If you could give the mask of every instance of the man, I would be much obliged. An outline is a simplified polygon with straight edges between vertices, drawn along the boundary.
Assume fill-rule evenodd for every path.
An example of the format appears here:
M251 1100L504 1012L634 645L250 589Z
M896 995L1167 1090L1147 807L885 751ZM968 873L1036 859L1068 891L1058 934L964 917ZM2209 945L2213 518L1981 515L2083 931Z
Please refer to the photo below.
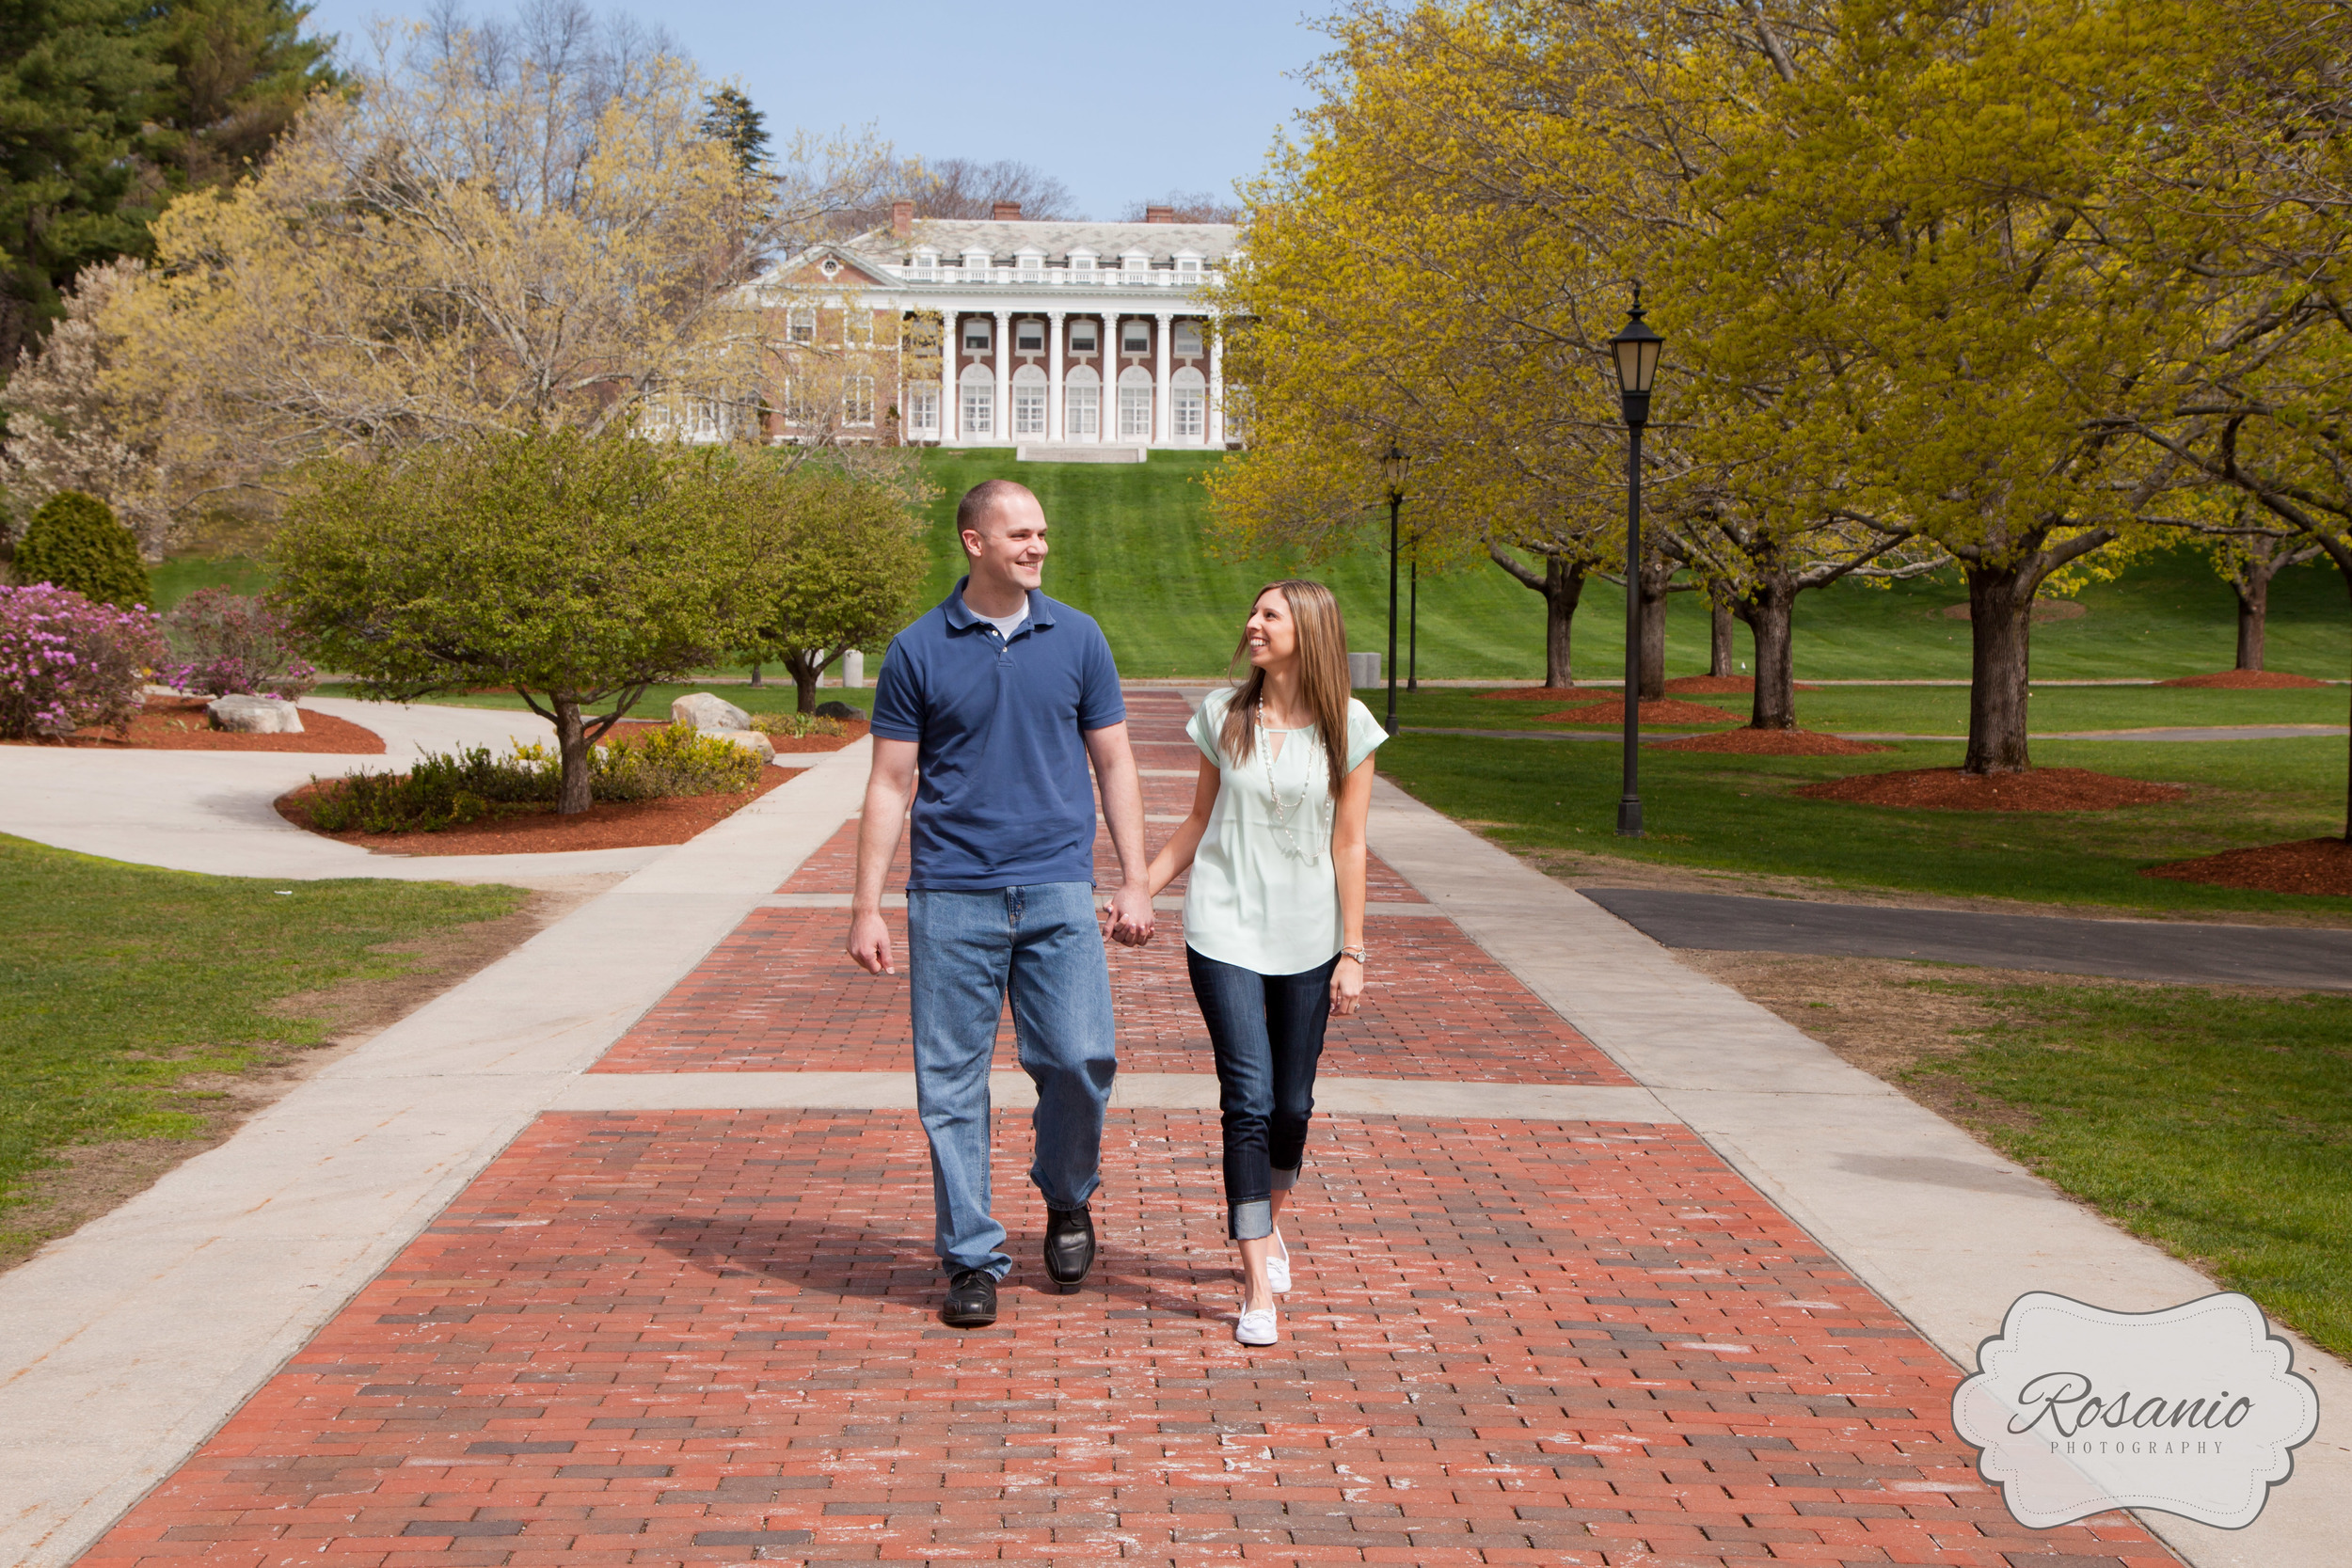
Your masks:
M1097 624L1040 592L1048 525L1035 497L1019 483L989 480L961 498L956 520L970 571L952 594L892 641L874 696L872 763L860 832L848 953L870 974L895 974L890 933L879 911L883 882L914 798L907 926L918 1107L932 1156L937 1250L951 1276L942 1321L962 1328L993 1323L1006 1229L991 1216L989 1069L1005 998L1010 992L1020 1062L1038 1086L1032 1178L1048 1206L1044 1256L1048 1275L1066 1292L1083 1282L1096 1254L1089 1203L1099 1182L1100 1133L1116 1064L1109 978L1093 901L1094 773L1123 882L1109 899L1113 938L1133 945L1152 937L1140 788L1112 656Z

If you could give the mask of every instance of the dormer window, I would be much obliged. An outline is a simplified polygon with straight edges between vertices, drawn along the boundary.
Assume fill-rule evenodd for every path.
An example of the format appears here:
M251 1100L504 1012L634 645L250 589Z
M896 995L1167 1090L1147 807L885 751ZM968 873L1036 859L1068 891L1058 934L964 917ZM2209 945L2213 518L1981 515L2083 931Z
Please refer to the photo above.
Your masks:
M962 344L965 351L975 353L985 353L989 351L992 340L991 324L988 318L979 316L967 316L962 325Z
M1172 328L1172 353L1178 358L1192 358L1200 356L1202 352L1201 335L1198 325L1188 322L1179 322Z
M1014 324L1016 353L1043 353L1045 348L1045 323L1034 318L1023 318Z
M1073 274L1092 275L1096 268L1096 257L1089 250L1073 250L1068 257L1068 268Z
M976 249L963 252L963 268L968 276L984 277L990 270L992 258L988 251Z
M918 278L932 280L936 278L939 261L937 251L928 248L914 252L912 261L912 269Z
M1140 250L1132 250L1122 254L1122 267L1125 272L1131 274L1148 273L1150 269L1150 259L1148 253Z
M1179 255L1175 260L1175 270L1180 284L1191 284L1200 281L1202 270L1201 259L1198 256Z
M1025 283L1043 282L1044 258L1041 251L1025 251L1019 254L1018 261L1020 278Z

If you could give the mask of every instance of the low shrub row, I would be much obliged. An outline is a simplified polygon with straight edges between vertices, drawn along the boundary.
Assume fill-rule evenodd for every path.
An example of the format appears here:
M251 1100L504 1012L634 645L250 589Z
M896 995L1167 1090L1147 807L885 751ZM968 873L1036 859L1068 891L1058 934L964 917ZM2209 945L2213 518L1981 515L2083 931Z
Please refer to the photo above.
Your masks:
M310 825L321 832L382 833L437 831L490 818L545 809L557 801L563 775L559 756L545 744L527 743L501 756L483 747L424 755L405 773L359 773L322 784L305 801ZM738 746L679 724L592 747L592 800L619 802L736 792L753 787L763 765L758 757Z
M785 712L755 715L752 721L752 727L758 732L773 736L799 738L810 736L845 736L851 733L848 725L836 719L821 715Z

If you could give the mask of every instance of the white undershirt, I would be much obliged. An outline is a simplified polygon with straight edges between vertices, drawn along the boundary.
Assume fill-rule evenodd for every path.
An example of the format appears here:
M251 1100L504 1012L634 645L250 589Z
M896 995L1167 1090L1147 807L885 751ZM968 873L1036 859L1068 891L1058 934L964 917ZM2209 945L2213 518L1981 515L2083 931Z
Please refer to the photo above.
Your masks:
M977 618L993 626L998 631L1002 640L1009 641L1014 633L1029 617L1029 610L1025 600L1014 613L1001 617L980 615L974 611Z

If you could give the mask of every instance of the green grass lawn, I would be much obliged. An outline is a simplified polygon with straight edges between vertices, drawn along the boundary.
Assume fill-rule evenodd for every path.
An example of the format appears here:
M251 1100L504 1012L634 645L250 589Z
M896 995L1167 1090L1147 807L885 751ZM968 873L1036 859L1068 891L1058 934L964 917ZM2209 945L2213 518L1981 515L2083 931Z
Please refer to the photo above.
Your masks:
M2352 692L2342 687L2239 691L2162 687L2066 687L2042 685L2032 689L2030 723L2035 733L2187 726L2344 724L2352 708ZM1859 732L1965 736L1969 694L1965 688L1835 687L1796 693L1797 721L1807 729L1836 733ZM1589 699L1535 702L1492 699L1471 689L1426 688L1398 694L1399 722L1418 726L1518 729L1544 729L1540 717L1587 700L1619 704L1621 688L1594 689ZM1677 699L1720 708L1741 724L1748 721L1752 699L1737 694ZM1377 713L1384 711L1385 689L1357 693Z
M1142 465L1017 464L1009 449L925 454L925 472L941 493L930 510L931 565L924 602L940 599L962 570L951 523L956 498L983 478L1012 478L1037 491L1055 528L1047 590L1101 620L1125 674L1205 676L1222 672L1254 590L1270 578L1301 571L1330 583L1341 598L1354 649L1375 652L1386 646L1386 520L1368 516L1360 548L1311 568L1284 559L1225 560L1209 547L1207 495L1197 480L1220 459L1214 454L1155 453ZM2233 600L2198 554L2174 550L2132 562L2119 579L2085 590L2083 619L2042 625L2034 636L2034 672L2043 679L2162 677L2226 669L2233 658ZM1969 627L1940 613L1966 597L1955 573L1882 588L1847 584L1801 596L1795 625L1795 665L1801 679L1965 679L1969 673ZM1475 561L1422 580L1419 671L1431 678L1533 679L1542 674L1542 600L1486 562ZM2283 574L2272 592L2269 667L2332 679L2352 673L2352 607L2338 573L2324 563ZM1622 671L1623 597L1607 582L1590 582L1576 619L1576 671L1586 679ZM156 603L167 610L198 587L222 585L251 593L267 582L263 568L245 557L183 557L153 568ZM1668 672L1677 675L1707 669L1708 616L1693 593L1668 601ZM1738 657L1750 658L1748 633L1738 629Z
M1959 1054L1920 1063L1906 1075L1951 1074L1981 1100L2026 1115L1970 1117L1966 1094L1959 1109L1980 1136L2132 1231L2192 1260L2337 1355L2352 1354L2352 997L2318 994L2270 999L2207 991L2058 984L1996 987L1936 981L1924 986L1978 997L2003 1016Z
M1905 742L1883 753L1844 758L1785 758L1644 750L1641 783L1649 837L1630 841L1614 836L1620 758L1613 745L1403 734L1381 748L1379 768L1422 800L1516 848L1569 848L1670 863L1814 879L1834 885L2114 907L2201 915L2234 910L2300 910L2352 914L2352 900L2265 894L2139 876L2142 867L2235 847L2343 832L2346 755L2341 737L2198 743L2047 741L2034 747L2037 762L2190 785L2182 802L2092 813L2041 814L1907 811L1798 798L1790 790L1814 780L1887 769L1957 766L1958 743Z
M70 1144L201 1135L207 1097L183 1088L192 1076L243 1071L267 1045L313 1046L325 1037L321 1020L279 1014L271 1004L343 980L400 974L411 961L379 945L510 912L527 896L516 889L366 879L284 883L154 869L77 855L0 834L0 1257L40 1239L8 1227L8 1209L22 1198L26 1180Z

